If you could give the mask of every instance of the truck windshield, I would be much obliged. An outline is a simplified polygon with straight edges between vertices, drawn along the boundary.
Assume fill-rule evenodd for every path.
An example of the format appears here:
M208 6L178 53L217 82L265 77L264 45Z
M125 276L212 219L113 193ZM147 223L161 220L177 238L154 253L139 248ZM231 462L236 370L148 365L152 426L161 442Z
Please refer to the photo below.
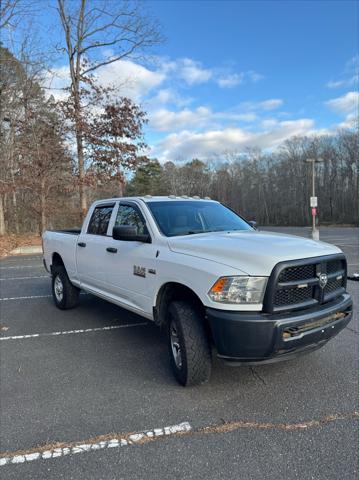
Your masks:
M151 202L146 202L161 232L168 237L175 236L196 234L208 232L220 231L253 230L251 226L235 213L221 204L216 202L196 201L155 201Z

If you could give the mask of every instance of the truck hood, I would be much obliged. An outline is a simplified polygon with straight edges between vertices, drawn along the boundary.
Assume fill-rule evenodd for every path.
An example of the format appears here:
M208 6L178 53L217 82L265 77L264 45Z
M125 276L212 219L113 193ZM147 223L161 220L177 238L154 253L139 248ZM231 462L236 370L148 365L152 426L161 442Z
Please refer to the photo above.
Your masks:
M245 231L241 232L213 232L201 234L169 238L169 248L175 252L209 260L229 266L238 270L242 273L254 276L269 276L273 268L278 262L341 253L340 249L333 245L296 236L271 232L253 231Z

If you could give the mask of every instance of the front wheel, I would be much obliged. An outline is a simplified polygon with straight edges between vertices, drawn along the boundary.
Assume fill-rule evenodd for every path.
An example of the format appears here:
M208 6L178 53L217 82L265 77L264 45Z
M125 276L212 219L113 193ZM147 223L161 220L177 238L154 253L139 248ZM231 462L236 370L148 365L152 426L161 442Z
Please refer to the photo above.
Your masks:
M52 280L52 291L53 297L55 304L61 310L74 308L78 303L80 290L71 283L69 279L66 271L63 266L58 266L53 269Z
M209 380L211 372L212 361L210 344L203 320L197 310L191 305L185 302L179 301L175 301L170 304L168 313L167 332L167 340L171 366L174 374L178 382L184 386L197 385L204 383Z

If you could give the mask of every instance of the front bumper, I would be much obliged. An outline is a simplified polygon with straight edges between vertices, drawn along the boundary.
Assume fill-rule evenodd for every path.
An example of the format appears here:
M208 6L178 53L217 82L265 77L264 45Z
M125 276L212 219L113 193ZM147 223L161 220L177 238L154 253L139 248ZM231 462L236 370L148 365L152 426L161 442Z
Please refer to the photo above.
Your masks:
M280 314L268 314L256 312L240 312L226 311L209 308L206 309L206 315L209 322L214 342L218 352L218 356L234 363L269 363L286 359L321 347L331 338L340 332L350 321L352 317L352 301L350 295L346 293L333 301L310 310Z

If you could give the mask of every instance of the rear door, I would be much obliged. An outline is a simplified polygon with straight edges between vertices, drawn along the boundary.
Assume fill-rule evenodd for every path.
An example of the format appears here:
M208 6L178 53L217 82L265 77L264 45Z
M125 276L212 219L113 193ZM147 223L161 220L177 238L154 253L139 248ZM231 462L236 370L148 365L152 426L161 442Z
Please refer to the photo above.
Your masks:
M105 278L106 265L109 253L105 250L108 246L108 233L112 216L114 212L115 203L97 204L93 210L87 225L84 225L85 231L79 236L76 248L77 268L80 281L81 287L99 292L104 292L106 283Z

